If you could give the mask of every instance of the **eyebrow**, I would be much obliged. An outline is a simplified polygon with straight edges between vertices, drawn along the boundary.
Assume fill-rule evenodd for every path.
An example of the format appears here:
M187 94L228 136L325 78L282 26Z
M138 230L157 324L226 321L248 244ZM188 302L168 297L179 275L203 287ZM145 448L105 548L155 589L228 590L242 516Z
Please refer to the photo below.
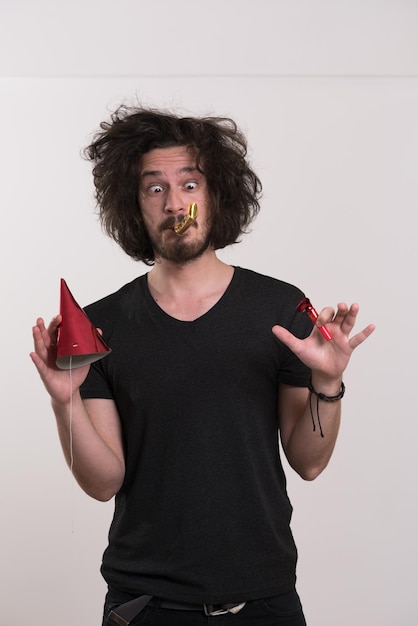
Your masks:
M150 177L161 176L164 174L161 170L146 170L148 169L144 170L140 173L140 178L142 179L146 177ZM200 173L196 166L186 166L176 170L177 175L178 174L189 173L199 172Z

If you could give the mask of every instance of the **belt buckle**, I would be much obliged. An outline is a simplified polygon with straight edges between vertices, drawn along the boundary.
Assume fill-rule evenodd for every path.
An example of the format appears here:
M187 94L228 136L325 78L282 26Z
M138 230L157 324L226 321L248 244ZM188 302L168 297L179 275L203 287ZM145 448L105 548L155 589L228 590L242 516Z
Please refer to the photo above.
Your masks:
M244 602L239 604L230 606L229 609L225 606L215 610L214 605L209 605L203 604L205 615L209 617L214 616L224 615L228 613L236 614L244 607L246 603Z
M230 611L227 609L214 609L214 605L208 605L204 604L203 606L205 615L209 617L210 616L215 616L227 614Z

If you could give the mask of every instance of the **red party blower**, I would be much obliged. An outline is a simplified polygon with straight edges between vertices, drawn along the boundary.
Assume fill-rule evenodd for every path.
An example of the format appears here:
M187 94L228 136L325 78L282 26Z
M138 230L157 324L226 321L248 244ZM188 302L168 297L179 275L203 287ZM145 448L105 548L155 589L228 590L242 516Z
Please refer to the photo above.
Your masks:
M64 279L61 279L60 304L60 312L62 319L60 326L58 328L57 351L57 357L56 364L58 368L66 370L83 366L99 360L109 354L111 350L106 344L93 324L75 300L70 291Z
M306 313L312 322L316 325L316 321L318 318L318 313L311 303L308 297L304 297L297 306L297 311ZM333 338L332 337L327 327L325 325L321 326L316 326L317 328L326 340L329 341Z

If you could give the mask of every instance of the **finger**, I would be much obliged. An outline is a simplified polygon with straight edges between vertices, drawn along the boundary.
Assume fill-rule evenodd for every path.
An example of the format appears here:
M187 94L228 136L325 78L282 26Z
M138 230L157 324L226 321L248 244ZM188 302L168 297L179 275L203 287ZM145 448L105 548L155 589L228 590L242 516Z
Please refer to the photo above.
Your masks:
M327 306L321 310L318 316L317 322L316 322L318 326L322 326L333 321L335 312L333 307L329 306Z
M43 383L48 390L48 380L50 376L51 372L47 362L40 355L35 352L31 352L29 356L34 364Z
M37 370L42 380L44 381L46 376L47 370L45 363L41 357L35 352L31 352L29 355Z
M50 337L56 336L55 335L62 321L62 316L59 314L52 318L52 319L48 327L47 331Z
M32 329L32 334L34 343L34 347L36 354L40 356L43 360L46 360L48 352L48 349L45 343L46 340L49 344L49 337L46 332L44 324L41 318L37 320L37 324Z
M359 310L359 306L357 303L353 303L348 310L342 320L341 325L341 331L348 335L354 327L357 317Z
M370 324L360 332L350 339L349 344L353 351L356 348L362 343L373 333L375 329L375 325L374 324Z
M341 325L349 310L349 308L347 304L342 302L337 304L337 311L333 320L333 322L334 322Z
M38 340L38 343L43 342L43 346L48 350L50 343L50 336L47 329L44 321L42 318L38 318L36 326L34 330L35 335ZM38 335L39 332L39 337Z
M38 318L36 324L32 330L35 351L46 364L50 359L54 362L55 358L57 334L57 329L61 321L61 317L59 314L51 321L47 330L43 318Z
M275 325L272 329L273 334L292 351L297 354L298 350L302 341L296 337L284 327L277 325Z
M56 346L58 328L61 323L62 319L62 315L57 315L52 319L47 328L43 319L41 318L38 319L37 324L39 328L45 344L46 349L50 350L50 347Z

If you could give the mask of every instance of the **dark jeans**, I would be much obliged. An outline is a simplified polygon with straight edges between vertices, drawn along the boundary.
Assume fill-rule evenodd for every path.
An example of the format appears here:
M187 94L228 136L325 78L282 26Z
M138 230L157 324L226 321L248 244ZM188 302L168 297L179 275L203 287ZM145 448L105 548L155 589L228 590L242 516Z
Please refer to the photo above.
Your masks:
M158 626L256 626L307 626L303 613L299 597L296 591L270 598L247 602L244 608L237 614L230 613L216 616L205 616L204 611L186 610L164 609L157 606L147 606L132 620L131 625ZM107 595L102 626L115 626L114 622L107 619L110 611L125 602L131 600L132 596L110 590Z

